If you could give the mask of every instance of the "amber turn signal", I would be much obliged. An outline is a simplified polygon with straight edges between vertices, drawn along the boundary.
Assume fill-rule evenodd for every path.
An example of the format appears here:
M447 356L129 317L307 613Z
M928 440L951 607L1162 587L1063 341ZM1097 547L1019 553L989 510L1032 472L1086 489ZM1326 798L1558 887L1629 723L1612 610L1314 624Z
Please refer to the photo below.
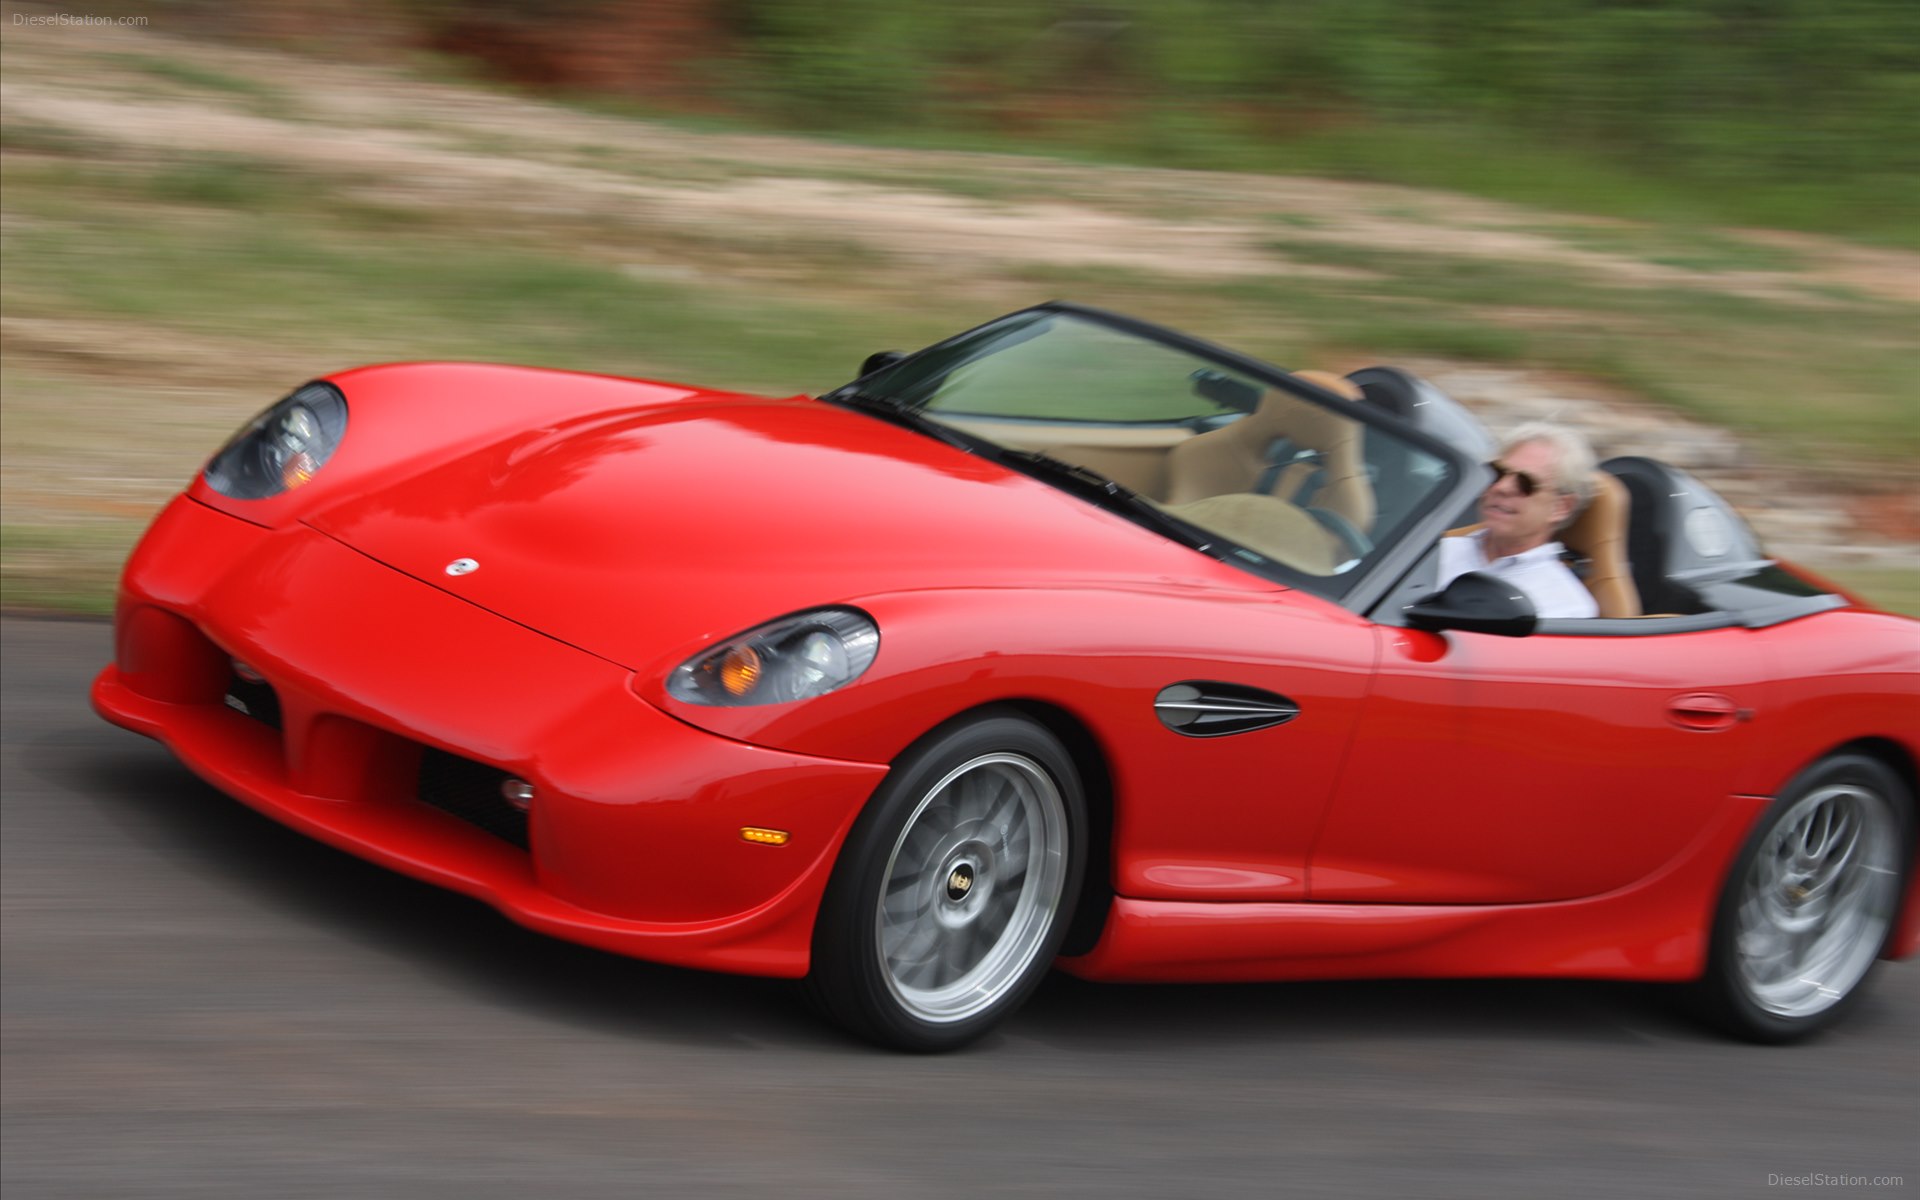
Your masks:
M737 697L745 695L753 689L761 674L761 658L750 646L740 645L731 650L722 661L719 670L720 681L728 693Z
M777 846L787 844L791 836L787 831L756 827L742 827L741 832L742 839L750 843Z
M318 466L313 456L303 451L293 454L282 467L281 482L285 490L291 490L303 485L311 479Z

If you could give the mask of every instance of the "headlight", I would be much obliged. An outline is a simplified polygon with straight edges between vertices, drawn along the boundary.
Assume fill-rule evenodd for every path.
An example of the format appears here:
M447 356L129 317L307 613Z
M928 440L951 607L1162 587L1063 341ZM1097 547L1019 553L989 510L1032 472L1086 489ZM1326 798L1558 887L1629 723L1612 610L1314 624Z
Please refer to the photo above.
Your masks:
M309 480L338 448L346 429L347 407L342 393L327 383L309 383L263 412L224 446L203 471L208 485L216 492L235 499L262 499L299 487Z
M679 666L668 679L667 690L673 698L702 705L735 706L787 702L825 694L857 678L875 660L880 633L871 618L855 609L831 608L802 612L749 630Z

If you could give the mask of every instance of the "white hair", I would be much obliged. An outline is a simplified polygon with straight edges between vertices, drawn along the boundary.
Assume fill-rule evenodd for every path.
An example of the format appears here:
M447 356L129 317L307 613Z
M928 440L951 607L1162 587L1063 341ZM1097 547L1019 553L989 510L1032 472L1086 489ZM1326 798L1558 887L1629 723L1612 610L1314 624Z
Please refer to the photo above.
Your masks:
M1593 477L1597 467L1596 457L1587 437L1569 426L1541 421L1534 421L1520 425L1507 434L1501 445L1500 453L1503 457L1521 445L1538 443L1549 446L1554 452L1554 485L1560 493L1572 495L1576 503L1565 524L1571 522L1591 501L1594 491Z

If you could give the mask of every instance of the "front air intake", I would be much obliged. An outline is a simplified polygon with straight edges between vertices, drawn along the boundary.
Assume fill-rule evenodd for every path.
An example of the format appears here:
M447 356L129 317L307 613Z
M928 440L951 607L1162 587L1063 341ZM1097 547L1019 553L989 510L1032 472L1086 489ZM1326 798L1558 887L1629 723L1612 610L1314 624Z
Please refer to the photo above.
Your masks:
M255 674L252 678L237 668L231 675L222 700L227 707L275 729L282 729L282 717L279 699L272 686Z
M416 796L421 801L525 850L529 848L528 815L507 797L505 786L516 778L508 771L429 747L422 752Z

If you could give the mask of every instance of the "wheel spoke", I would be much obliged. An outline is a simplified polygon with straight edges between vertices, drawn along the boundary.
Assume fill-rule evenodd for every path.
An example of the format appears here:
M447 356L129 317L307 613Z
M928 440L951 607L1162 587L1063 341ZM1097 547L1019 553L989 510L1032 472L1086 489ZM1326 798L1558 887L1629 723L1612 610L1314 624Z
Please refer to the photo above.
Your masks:
M1003 890L992 897L977 923L982 929L991 929L996 936L1004 930L1018 904L1017 894L1007 890Z
M897 892L890 892L883 906L883 915L888 922L904 925L925 914L932 908L933 900L930 894L923 890L916 892L910 889L903 889Z
M1830 878L1845 873L1852 862L1859 843L1861 832L1858 821L1849 818L1842 823L1828 843L1825 851L1822 868Z
M905 966L899 973L900 982L915 986L936 987L940 986L941 958L939 954L933 953L920 958Z
M968 952L970 960L976 962L983 960L990 954L998 940L999 930L990 928L983 921L972 924L967 933Z
M929 851L938 843L940 836L939 828L931 822L920 822L908 831L895 860L916 866L924 861Z
M1803 854L1810 860L1818 858L1831 818L1831 809L1829 805L1822 805L1810 814L1802 830L1800 841Z
M920 879L919 875L907 873L899 873L889 880L886 887L886 893L891 896L912 888Z
M1005 811L1012 804L1017 803L1021 792L1021 780L995 770L981 772L976 787L977 807L968 815L982 829L997 829Z
M947 983L962 976L977 962L979 956L974 953L976 924L949 933L943 941L944 946L943 963L948 973Z
M1020 800L1020 793L1011 779L1000 777L998 781L998 787L991 807L985 815L985 824L1004 831L1009 810Z
M931 840L938 840L943 833L957 827L961 822L959 810L961 799L957 789L950 787L942 792L928 809L922 821L924 835Z

